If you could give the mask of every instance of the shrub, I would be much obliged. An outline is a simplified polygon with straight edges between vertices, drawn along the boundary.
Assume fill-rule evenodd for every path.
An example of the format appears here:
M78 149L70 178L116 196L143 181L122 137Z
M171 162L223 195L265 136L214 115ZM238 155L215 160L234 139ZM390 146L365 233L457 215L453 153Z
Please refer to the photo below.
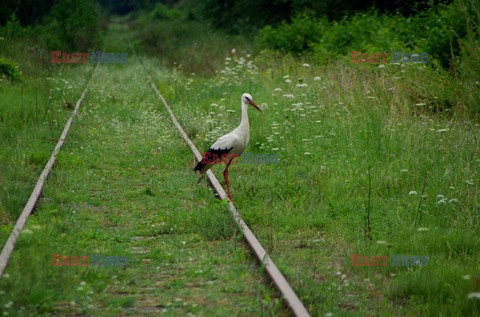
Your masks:
M170 8L162 3L157 3L154 8L154 9L140 16L139 20L140 26L145 26L154 21L167 20L174 20L181 21L186 20L187 17L185 12L180 10L177 8Z
M8 78L7 79L13 82L22 80L21 79L21 73L19 70L19 66L15 63L5 58L0 57L0 75L4 75Z
M284 22L276 28L269 26L264 27L259 33L257 40L260 44L272 49L284 52L288 52L299 53L311 50L314 44L318 42L321 36L322 27L326 24L323 20L318 21L312 17L305 14L299 14L294 17L291 23Z
M43 28L43 35L49 47L53 49L88 49L94 47L99 41L98 33L99 27L99 16L93 0L78 1L72 0L59 0L53 7L45 19L45 25Z
M467 35L469 21L478 14L478 9L473 0L458 0L449 5L440 4L412 17L406 17L399 15L379 15L377 11L373 10L347 17L340 21L328 22L323 19L316 19L303 15L298 15L289 23L284 22L276 28L269 26L262 29L257 36L258 41L263 47L283 52L303 53L313 51L318 60L325 61L333 57L340 58L350 54L351 50L374 51L410 50L416 52L425 52L437 59L444 68L455 67L456 57L461 54L460 40Z
M20 22L14 13L12 13L9 20L7 21L6 26L6 33L8 37L12 38L16 38L20 35L22 34L22 28Z

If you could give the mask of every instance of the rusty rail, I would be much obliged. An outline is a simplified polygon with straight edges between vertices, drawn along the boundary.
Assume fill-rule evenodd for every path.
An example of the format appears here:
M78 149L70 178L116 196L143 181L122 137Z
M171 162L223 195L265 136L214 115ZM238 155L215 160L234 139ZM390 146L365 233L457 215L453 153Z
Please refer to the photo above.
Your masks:
M66 138L66 137L79 108L83 101L91 81L97 69L99 64L97 64L81 96L77 102L73 111L67 122L59 139L48 161L40 175L34 188L9 237L0 255L0 277L2 276L15 246L16 241L20 234L28 218L34 209L50 172L55 163L58 154Z
M310 316L304 305L275 264L253 233L240 216L233 203L229 200L228 205L229 210L235 221L242 231L245 239L255 254L258 259L264 266L268 274L292 311L295 316ZM177 120L170 107L167 103L154 84L150 76L148 76L151 85L157 95L161 100L164 106L170 115L171 119L183 138L189 146L196 157L197 161L201 161L202 157L200 153L194 144L187 135ZM213 172L210 169L207 173L208 178L221 199L228 199L227 195L223 188L220 184Z

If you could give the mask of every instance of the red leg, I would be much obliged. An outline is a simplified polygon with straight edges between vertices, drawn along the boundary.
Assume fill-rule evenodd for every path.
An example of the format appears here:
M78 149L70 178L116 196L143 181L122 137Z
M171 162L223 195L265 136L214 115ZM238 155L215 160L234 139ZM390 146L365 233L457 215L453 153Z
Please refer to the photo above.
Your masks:
M233 200L231 196L229 185L228 173L228 169L231 162L231 159L226 165L226 169L224 171L224 176L226 184L227 190L227 194L230 200L233 202Z

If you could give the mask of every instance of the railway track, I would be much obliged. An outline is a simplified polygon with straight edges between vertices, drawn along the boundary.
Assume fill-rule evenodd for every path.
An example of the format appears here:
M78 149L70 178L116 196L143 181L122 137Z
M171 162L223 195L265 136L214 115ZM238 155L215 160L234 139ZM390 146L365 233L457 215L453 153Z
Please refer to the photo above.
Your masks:
M17 240L28 218L33 211L40 197L48 176L54 165L58 155L65 141L74 119L87 93L90 84L97 70L99 64L97 64L94 70L74 108L70 116L48 161L41 173L31 194L11 233L0 254L0 277L2 277L11 255L14 249Z
M25 206L4 247L0 256L0 278L4 273L5 269L14 250L16 241L38 201L49 174L55 163L57 157L71 127L74 119L87 94L88 90L98 68L99 63L95 68L82 94L77 102L71 115L67 122L58 142L54 149L33 190L28 201ZM303 304L287 281L248 226L243 220L232 202L228 201L228 209L236 224L241 231L247 244L263 267L271 280L292 312L296 316L309 316L308 312ZM179 123L167 102L160 93L154 84L150 76L147 75L149 83L153 90L153 92L161 102L168 113L174 125L179 132L184 141L188 144L196 159L200 161L201 155L194 144L188 137ZM221 199L228 199L225 192L212 171L208 171L207 175L213 187Z
M254 234L243 220L239 214L233 203L229 201L226 193L213 172L210 170L206 172L210 182L222 200L228 200L228 207L230 212L236 223L241 230L248 245L254 253L257 258L265 268L267 273L286 302L292 311L296 316L310 316L305 307L285 278ZM191 149L198 162L202 160L201 154L182 128L169 106L154 84L150 76L148 76L149 81L153 89L161 101L171 117L173 123L178 130L182 137Z

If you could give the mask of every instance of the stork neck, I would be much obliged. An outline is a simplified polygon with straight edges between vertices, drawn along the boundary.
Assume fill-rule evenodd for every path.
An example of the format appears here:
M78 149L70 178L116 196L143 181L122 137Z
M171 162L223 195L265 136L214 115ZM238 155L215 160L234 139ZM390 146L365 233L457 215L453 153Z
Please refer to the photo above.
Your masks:
M242 116L240 126L243 127L249 128L248 111L248 104L242 102Z

